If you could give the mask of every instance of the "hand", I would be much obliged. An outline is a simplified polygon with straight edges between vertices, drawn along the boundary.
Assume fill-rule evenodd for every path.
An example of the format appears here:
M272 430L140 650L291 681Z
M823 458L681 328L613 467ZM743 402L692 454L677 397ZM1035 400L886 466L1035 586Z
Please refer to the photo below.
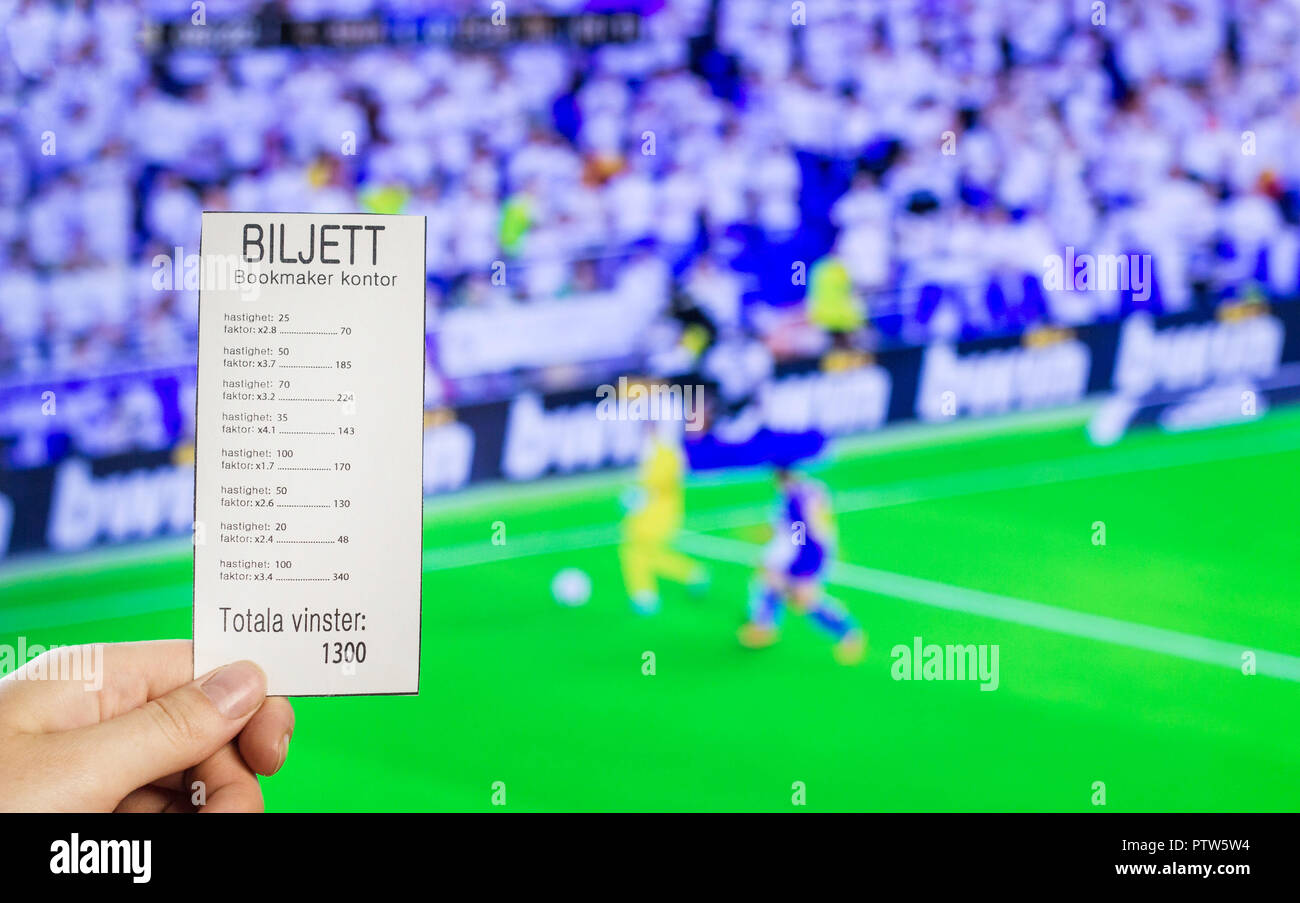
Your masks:
M283 765L294 723L293 709L285 697L266 698L266 675L252 662L236 662L192 680L192 643L180 640L60 648L45 653L0 681L0 809L19 811L263 811L263 800L256 774L272 775Z

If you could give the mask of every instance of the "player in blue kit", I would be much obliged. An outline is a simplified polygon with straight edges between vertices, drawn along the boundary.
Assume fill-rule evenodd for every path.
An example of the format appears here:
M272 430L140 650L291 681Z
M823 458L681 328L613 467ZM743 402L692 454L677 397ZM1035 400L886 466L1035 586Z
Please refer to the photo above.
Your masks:
M779 639L779 622L784 605L811 617L815 623L835 639L834 656L841 664L852 665L862 661L866 651L866 636L842 603L826 594L823 585L825 572L834 554L835 534L827 493L821 484L801 476L784 466L778 466L775 472L780 498L773 536L751 591L749 619L739 630L738 637L743 646L756 649L770 646Z

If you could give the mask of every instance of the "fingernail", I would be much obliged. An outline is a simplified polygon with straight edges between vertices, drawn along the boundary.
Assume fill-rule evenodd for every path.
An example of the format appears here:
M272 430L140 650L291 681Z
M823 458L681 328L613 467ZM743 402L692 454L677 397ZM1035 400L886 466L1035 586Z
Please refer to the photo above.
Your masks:
M286 760L291 736L287 731L283 736L281 743L281 748L279 764L277 767L277 771L282 768Z
M222 667L201 684L201 689L223 716L229 719L237 719L249 714L260 704L265 695L265 675L253 662L241 661Z

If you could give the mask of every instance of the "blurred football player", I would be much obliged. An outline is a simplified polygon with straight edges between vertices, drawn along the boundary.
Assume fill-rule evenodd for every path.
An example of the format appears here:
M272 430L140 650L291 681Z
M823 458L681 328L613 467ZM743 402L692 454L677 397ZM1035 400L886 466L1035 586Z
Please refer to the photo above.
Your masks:
M680 444L682 423L673 421L647 422L645 443L636 484L623 498L627 513L623 521L619 555L625 586L634 609L643 614L654 614L660 605L658 581L662 578L683 584L697 594L707 588L708 574L704 568L685 555L672 549L670 544L681 528L683 518L685 457Z
M833 557L836 538L827 493L820 484L778 464L775 473L780 499L774 526L774 534L751 590L748 621L740 629L738 636L744 646L757 649L771 645L779 639L779 624L784 606L808 616L835 640L834 657L844 665L858 664L866 655L866 636L841 602L827 595L823 587L825 572Z

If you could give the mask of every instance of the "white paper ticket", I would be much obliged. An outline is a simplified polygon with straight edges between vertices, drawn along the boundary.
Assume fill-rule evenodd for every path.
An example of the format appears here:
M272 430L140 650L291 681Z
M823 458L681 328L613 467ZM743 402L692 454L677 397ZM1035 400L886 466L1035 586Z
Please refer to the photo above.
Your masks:
M204 212L200 267L198 396L195 439L194 674L245 658L267 671L270 695L414 694L418 692L422 541L422 460L425 317L425 226L423 217L346 214Z

